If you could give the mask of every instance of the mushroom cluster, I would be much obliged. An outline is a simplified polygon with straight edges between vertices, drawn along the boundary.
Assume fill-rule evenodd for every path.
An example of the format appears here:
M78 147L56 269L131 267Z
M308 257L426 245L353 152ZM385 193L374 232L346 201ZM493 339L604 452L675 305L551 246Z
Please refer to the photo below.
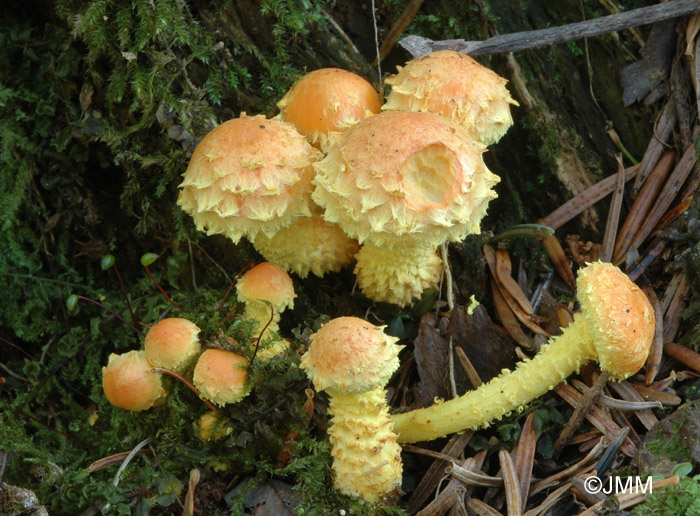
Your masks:
M178 204L193 217L199 230L226 235L236 243L244 235L265 258L304 278L309 273L321 276L357 260L356 272L360 288L369 299L406 306L419 297L425 289L437 287L442 265L434 250L445 241L457 241L478 230L498 177L487 170L481 157L486 145L496 142L512 124L509 107L516 104L505 87L506 80L462 53L441 51L413 60L385 83L392 88L384 106L370 83L355 74L334 68L316 70L303 76L278 103L280 113L276 119L243 116L217 126L199 144L183 177Z
M162 384L163 371L179 377L195 363L192 381L202 398L219 405L238 402L248 394L247 370L248 362L245 357L231 351L210 348L202 353L199 338L200 328L186 318L165 318L153 325L144 337L144 350L133 350L120 355L110 354L107 365L103 369L103 390L108 401L117 407L132 411L147 410L162 402L167 394Z
M166 318L153 325L146 335L144 342L144 350L139 351L133 350L120 355L113 354L109 356L107 366L103 367L103 390L110 403L126 410L136 411L147 410L164 399L167 394L162 385L162 373L154 370L154 368L162 368L180 372L187 368L200 352L200 345L198 337L200 330L195 324L185 318Z

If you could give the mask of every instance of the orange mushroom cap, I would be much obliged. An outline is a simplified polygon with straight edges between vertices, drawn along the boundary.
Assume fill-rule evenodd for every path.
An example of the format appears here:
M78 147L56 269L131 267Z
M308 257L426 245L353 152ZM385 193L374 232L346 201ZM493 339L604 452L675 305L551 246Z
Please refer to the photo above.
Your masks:
M638 286L629 280L627 275L610 263L594 262L579 270L577 277L577 298L581 306L581 316L586 320L588 329L592 334L601 369L608 372L613 379L624 379L637 372L646 361L655 330L655 318L653 309L646 296Z
M368 116L380 112L381 104L378 94L371 84L363 78L351 72L335 68L325 68L310 72L301 78L284 96L278 103L281 118L291 123L314 144L325 150L330 146L329 134L342 131Z
M251 239L260 232L272 237L278 229L289 225L297 216L310 216L312 204L310 197L312 186L310 182L314 174L311 164L321 157L320 152L309 144L296 130L293 125L279 120L269 120L262 116L243 116L223 123L208 133L195 149L181 184L178 205L192 216L198 229L211 234L224 234L237 243L243 235Z
M278 313L291 306L295 297L294 286L291 278L284 268L275 263L267 262L262 262L245 273L237 282L237 291L239 300L246 303L258 303L262 300L268 301Z
M339 317L323 325L320 330L311 336L311 345L302 358L301 365L318 390L326 390L344 393L361 392L383 387L388 381L399 365L398 353L403 346L397 345L398 339L384 333L383 327L379 327L356 317Z
M513 123L510 111L510 105L519 105L511 97L505 85L508 81L468 56L455 51L445 50L427 54L409 62L394 76L387 78L385 83L393 87L382 110L429 111L450 118L460 124L478 140L487 145L497 142Z
M107 366L102 368L103 378L102 384L105 395L111 404L127 410L138 411L150 409L159 400L167 395L162 386L161 373L152 372L153 367L147 360L144 351L131 351L120 355L110 354Z
M196 355L200 353L201 348L198 338L200 330L195 324L185 318L167 318L158 322L149 329L144 340L144 348L147 360L154 366L169 369L180 373Z
M248 360L243 356L231 351L211 348L204 351L199 357L193 373L193 383L203 397L220 406L230 403L235 403L243 399L248 393L247 376Z

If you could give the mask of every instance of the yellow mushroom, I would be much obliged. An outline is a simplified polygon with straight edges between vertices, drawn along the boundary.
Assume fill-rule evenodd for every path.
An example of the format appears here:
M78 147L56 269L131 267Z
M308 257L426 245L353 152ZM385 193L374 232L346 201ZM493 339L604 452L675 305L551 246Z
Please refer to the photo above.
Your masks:
M211 348L204 351L200 356L195 366L193 374L193 384L199 391L201 396L215 404L221 406L231 403L236 403L244 398L250 391L247 372L248 366L248 360L243 356L227 350Z
M165 318L158 322L149 329L144 340L144 350L147 359L152 366L168 369L176 372L181 373L200 352L201 348L198 338L200 330L195 324L185 318Z
M318 390L325 390L330 396L328 412L332 417L332 424L328 431L332 447L334 484L340 492L370 502L375 502L400 486L402 473L400 450L389 417L384 386L399 365L398 353L401 348L396 342L396 338L386 335L381 328L355 317L340 317L330 321L311 337L311 345L302 358L301 365Z
M245 303L244 318L257 322L252 330L256 338L267 325L263 340L267 336L277 333L279 329L278 325L282 311L293 306L293 301L296 296L292 280L284 268L274 263L264 262L257 265L245 273L238 281L236 287L239 301ZM263 360L284 352L288 347L288 342L282 339L265 348L259 348L256 357Z
M385 81L392 89L382 110L391 110L427 111L442 115L460 124L477 140L487 145L497 142L513 123L510 111L510 105L519 105L511 97L505 86L507 80L482 65L467 55L454 51L445 50L427 54L409 62L395 75Z
M404 111L388 111L367 118L345 131L323 160L314 164L316 171L313 199L325 209L324 218L339 225L349 236L356 238L364 246L356 256L357 264L355 270L361 290L371 299L405 306L420 296L425 289L437 286L442 266L435 248L447 241L461 241L467 234L480 232L480 223L489 202L496 194L491 188L500 179L486 168L482 158L485 147L474 141L462 127L438 114Z
M131 351L120 355L110 354L108 361L108 365L102 368L103 378L102 384L105 395L112 405L131 411L148 410L167 395L162 386L161 373L152 372L153 367L146 358L144 351Z
M312 186L310 182L314 174L311 164L322 156L320 152L309 144L296 130L293 125L279 120L269 120L262 116L244 116L224 122L208 133L196 148L181 183L178 205L192 216L198 229L211 234L224 234L236 243L244 236L252 241L259 232L271 237L280 229L289 225L299 216L310 216L313 203L310 197Z
M319 147L326 152L339 133L366 117L380 112L381 106L380 98L373 86L363 78L351 72L336 68L324 68L310 72L297 81L278 103L281 119L293 123L300 133L307 137L311 143Z
M513 371L504 370L502 374L476 389L457 398L428 407L392 416L395 431L399 436L399 442L407 443L435 439L455 432L483 427L514 410L519 410L528 402L546 393L590 361L598 361L602 370L607 371L613 380L622 380L637 372L645 362L654 333L655 322L653 309L643 292L618 268L608 263L595 262L580 270L577 279L577 296L582 309L561 335L551 339L534 358L520 362Z

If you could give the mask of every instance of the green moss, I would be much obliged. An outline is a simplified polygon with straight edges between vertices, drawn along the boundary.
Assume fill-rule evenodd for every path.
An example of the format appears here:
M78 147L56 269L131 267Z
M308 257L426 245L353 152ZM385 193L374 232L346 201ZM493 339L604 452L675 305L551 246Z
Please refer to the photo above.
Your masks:
M634 508L631 512L637 516L696 516L700 515L700 476L696 476L691 478L681 478L678 485L667 486L662 489L649 494L646 502Z

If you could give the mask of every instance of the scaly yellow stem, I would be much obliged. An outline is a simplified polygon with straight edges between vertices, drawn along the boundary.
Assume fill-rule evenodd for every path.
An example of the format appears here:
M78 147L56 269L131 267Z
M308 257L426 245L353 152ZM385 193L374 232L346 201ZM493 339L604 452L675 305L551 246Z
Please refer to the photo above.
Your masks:
M374 301L391 303L401 306L409 305L413 300L419 298L425 289L437 287L442 269L442 263L434 248L429 247L411 246L396 247L392 249L380 247L365 243L356 256L357 263L355 269L359 286L364 294Z
M516 410L521 410L525 404L549 391L589 361L596 360L598 356L594 347L593 339L584 321L574 321L562 334L550 340L534 358L520 362L514 371L504 370L502 374L478 388L452 400L437 403L429 407L391 416L399 442L404 443L432 440L456 432L488 426L490 422Z
M352 394L342 394L330 390L329 413L332 417L332 425L328 431L332 446L333 466L335 477L335 486L341 493L360 498L367 502L376 502L401 484L402 474L401 449L396 440L385 399L386 392L382 387L364 393Z

